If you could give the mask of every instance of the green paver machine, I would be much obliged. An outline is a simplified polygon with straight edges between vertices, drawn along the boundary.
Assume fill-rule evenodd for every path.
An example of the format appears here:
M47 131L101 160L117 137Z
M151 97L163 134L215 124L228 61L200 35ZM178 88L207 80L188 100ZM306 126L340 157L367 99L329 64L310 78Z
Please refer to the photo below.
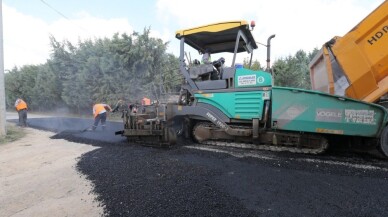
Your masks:
M130 140L152 141L161 144L174 144L178 135L192 139L196 142L204 144L241 147L259 149L317 154L322 153L339 139L370 148L379 148L385 156L388 156L388 144L387 111L384 107L340 96L331 95L321 92L294 88L278 87L274 86L271 73L263 71L256 71L235 65L237 55L243 52L251 54L251 61L253 51L258 47L252 35L250 25L245 21L230 21L176 31L176 38L180 40L180 71L186 81L182 85L178 102L145 106L143 112L133 113L125 110L124 117L124 130L116 133L125 136ZM211 52L211 54L232 53L233 57L229 67L224 58L209 63L195 64L185 60L185 51L187 45L201 53ZM267 70L269 67L270 41L274 36L268 37L267 52Z

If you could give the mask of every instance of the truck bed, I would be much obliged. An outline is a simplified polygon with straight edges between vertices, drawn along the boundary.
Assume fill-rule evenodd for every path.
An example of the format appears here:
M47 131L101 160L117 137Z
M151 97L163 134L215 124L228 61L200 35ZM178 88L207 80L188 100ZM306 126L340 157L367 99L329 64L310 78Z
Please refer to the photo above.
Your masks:
M309 65L311 81L313 90L318 90L332 94L349 97L369 102L376 102L388 92L388 1L385 1L343 37L336 37L324 44L322 49L314 58Z

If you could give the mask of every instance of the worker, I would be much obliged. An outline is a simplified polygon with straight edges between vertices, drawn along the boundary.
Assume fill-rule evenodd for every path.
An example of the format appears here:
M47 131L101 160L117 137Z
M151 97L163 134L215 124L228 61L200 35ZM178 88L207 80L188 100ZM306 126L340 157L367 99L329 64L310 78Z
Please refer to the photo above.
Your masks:
M97 127L100 121L101 121L102 130L105 130L106 126L107 111L112 111L111 107L107 104L103 104L99 103L101 104L95 104L93 107L94 123L92 127L93 132Z
M203 52L202 60L202 64L208 64L212 63L211 59L210 50L207 48L206 47L204 54Z
M138 102L130 104L129 105L129 109L130 113L137 113L138 107L139 105L136 103Z
M26 102L20 98L16 98L18 99L15 102L15 107L18 113L19 119L19 123L18 125L22 127L27 127L27 111L28 107Z
M113 114L115 112L124 110L125 104L124 100L120 99L120 101L119 99L115 106L112 110Z
M142 106L146 105L150 105L151 104L151 100L149 98L145 97L143 97L143 99L141 101L141 105L144 105Z
M213 62L213 66L214 66L216 70L215 69L211 75L211 80L217 80L222 78L222 75L224 70L223 66L225 62L225 58L222 57L217 60Z

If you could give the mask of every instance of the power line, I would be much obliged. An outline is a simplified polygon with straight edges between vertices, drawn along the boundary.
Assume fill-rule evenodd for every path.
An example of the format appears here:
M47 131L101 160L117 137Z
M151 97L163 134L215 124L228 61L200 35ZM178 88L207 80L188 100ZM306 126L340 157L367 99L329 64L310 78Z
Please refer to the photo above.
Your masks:
M40 1L54 11L61 16L69 21L75 25L79 28L87 32L88 33L90 32L84 28L83 27L76 24L66 16L58 10L53 7L49 4L43 0L40 0Z
M61 12L57 10L53 7L43 0L40 1L50 8L60 15L66 19L70 21L70 19L62 13Z

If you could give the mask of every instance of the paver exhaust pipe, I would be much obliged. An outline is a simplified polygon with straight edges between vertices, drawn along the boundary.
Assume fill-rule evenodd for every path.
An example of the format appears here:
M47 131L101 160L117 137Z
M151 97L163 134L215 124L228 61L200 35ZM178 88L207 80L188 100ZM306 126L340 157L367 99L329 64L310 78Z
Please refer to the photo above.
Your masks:
M271 39L273 39L275 36L275 34L271 35L267 40L267 47L266 45L267 49L267 61L266 59L267 65L267 69L265 70L270 71L270 45L271 47L270 43Z

